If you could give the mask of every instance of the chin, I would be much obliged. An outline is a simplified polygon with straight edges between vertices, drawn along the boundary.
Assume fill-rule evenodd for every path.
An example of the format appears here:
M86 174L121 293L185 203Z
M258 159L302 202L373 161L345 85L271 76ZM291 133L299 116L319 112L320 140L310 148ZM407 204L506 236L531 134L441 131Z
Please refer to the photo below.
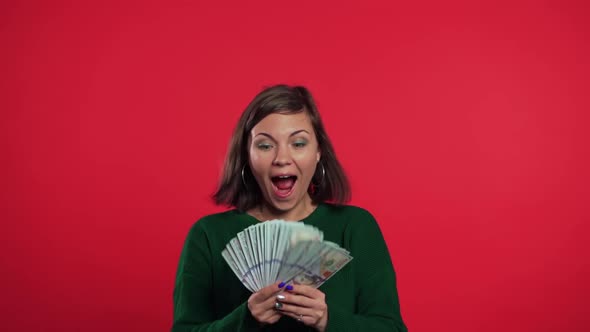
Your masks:
M291 210L296 206L296 202L295 201L291 202L292 201L287 202L283 201L271 201L271 206L278 211L283 212L287 212Z
M302 200L301 198L297 198L291 197L289 199L285 200L280 200L273 197L269 200L267 202L270 206L272 208L279 212L285 213L290 211L294 209Z

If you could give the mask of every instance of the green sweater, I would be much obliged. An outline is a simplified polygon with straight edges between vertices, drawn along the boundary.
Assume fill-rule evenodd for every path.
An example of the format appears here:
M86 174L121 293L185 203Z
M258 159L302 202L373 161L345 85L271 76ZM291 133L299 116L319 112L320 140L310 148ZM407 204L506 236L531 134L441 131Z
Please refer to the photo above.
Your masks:
M387 248L378 225L369 212L357 207L326 204L320 204L313 213L301 221L323 231L325 240L333 242L350 251L354 259L318 288L325 293L328 310L327 332L364 331L407 331L401 317L394 271ZM225 246L237 233L260 221L245 213L233 210L207 216L195 223L189 232L181 255L175 282L173 332L220 331L242 332L259 331L315 331L285 315L275 324L261 327L248 310L247 301L251 293L243 286L222 257L221 253Z

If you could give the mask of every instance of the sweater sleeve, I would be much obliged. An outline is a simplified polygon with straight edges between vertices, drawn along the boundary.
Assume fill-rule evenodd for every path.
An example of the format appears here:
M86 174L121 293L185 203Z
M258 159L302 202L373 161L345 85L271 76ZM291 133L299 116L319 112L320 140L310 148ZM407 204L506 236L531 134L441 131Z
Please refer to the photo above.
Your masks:
M244 302L224 317L216 318L211 304L212 292L211 252L206 232L197 222L191 229L185 242L181 255L176 277L173 299L174 306L172 332L205 332L228 331L249 332L259 331L258 324Z
M354 260L354 272L356 287L356 313L352 315L348 312L339 310L337 303L330 303L328 307L328 323L326 332L334 332L387 331L408 332L401 316L396 283L396 277L387 246L377 223L370 213L362 209L362 213L357 220L352 220L347 231L350 241L350 250Z

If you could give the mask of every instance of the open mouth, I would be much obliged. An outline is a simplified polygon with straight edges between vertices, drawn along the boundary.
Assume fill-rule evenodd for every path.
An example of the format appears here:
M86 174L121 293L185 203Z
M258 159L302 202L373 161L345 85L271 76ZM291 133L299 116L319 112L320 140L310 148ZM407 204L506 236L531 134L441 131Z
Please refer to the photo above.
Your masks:
M273 184L273 188L276 195L281 198L285 198L289 196L292 192L294 188L295 184L297 180L297 176L291 175L282 175L278 176L274 176L270 178Z

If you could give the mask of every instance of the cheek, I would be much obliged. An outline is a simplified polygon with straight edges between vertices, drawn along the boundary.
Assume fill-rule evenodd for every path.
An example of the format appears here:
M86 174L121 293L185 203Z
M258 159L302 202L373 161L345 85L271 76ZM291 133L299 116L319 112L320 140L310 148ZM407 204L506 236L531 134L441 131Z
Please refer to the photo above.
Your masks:
M273 159L271 154L269 153L251 152L249 156L250 162L251 164L255 164L261 167L267 168L268 166L269 168L272 163Z
M251 165L258 164L260 164L261 160L261 154L256 149L252 148L250 148L249 153L249 161Z
M312 157L314 158L307 158L304 160L300 160L300 165L306 179L310 179L312 178L314 173L317 166L317 162L315 156Z
M252 153L252 150L249 156L249 162L250 168L254 175L258 178L262 177L263 175L267 173L268 167L268 163L264 157L264 156L259 153Z

